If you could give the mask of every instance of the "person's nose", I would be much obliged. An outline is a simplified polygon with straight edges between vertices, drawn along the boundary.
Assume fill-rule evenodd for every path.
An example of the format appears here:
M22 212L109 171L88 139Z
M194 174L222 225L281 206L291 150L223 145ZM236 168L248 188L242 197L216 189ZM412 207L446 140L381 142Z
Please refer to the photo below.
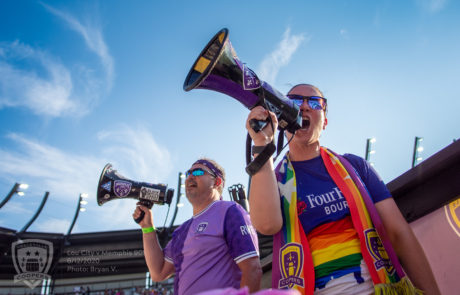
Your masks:
M187 182L187 180L194 179L196 178L195 174L194 176L193 173L191 173L187 176L186 177L185 181Z
M311 111L311 107L309 105L306 98L305 100L304 98L302 105L301 103L300 109L302 112L305 111Z

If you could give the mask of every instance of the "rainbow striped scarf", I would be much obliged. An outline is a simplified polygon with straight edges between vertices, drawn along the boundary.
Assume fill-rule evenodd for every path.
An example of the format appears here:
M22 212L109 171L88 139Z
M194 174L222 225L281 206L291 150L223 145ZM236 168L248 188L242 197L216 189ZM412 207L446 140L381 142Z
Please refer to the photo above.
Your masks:
M406 276L388 239L379 216L366 188L355 170L346 159L321 146L321 156L329 174L344 196L348 204L353 225L358 235L363 259L367 266L374 285L375 294L423 294L420 290L416 289ZM296 289L303 294L313 294L315 286L315 275L312 257L309 244L297 214L297 201L296 182L294 170L286 154L276 170L283 211L283 229L274 236L273 246L272 279L272 287L277 289L288 288Z

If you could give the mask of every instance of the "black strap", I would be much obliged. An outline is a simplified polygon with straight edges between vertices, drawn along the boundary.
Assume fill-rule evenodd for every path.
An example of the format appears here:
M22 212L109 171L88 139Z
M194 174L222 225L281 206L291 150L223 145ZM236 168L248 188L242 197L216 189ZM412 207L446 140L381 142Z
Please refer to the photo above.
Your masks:
M251 161L251 148L252 138L251 138L249 133L247 133L246 144L246 165L248 165Z
M281 152L282 151L284 147L283 148L284 142L284 130L280 130L278 135L277 144L277 153L276 157L278 157Z
M251 176L252 176L260 170L265 163L266 163L276 150L276 145L272 142L270 142L270 143L266 145L260 154L251 162L246 166L246 172Z
M259 154L264 150L266 146L252 146L252 155Z

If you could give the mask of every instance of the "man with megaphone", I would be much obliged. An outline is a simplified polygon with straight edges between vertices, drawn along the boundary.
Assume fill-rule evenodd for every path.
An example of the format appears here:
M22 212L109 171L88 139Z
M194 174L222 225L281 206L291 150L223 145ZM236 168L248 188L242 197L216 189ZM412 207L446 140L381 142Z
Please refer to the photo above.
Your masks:
M421 294L420 289L426 294L440 294L428 261L412 230L402 215L386 186L369 163L357 156L349 154L341 156L320 145L320 135L327 125L326 110L326 100L319 89L309 84L300 84L292 88L286 96L299 106L302 119L301 128L293 133L286 132L289 143L289 151L275 169L271 158L252 175L249 197L251 221L261 234L274 235L272 274L272 287L296 289L305 294ZM278 124L277 116L258 105L250 111L246 123L246 127L255 145L252 150L256 158L273 139L273 134ZM265 120L271 118L273 125L269 124L259 132L252 130L251 120Z
M146 215L139 223L143 232L143 242L145 258L153 281L162 281L175 273L175 281L174 290L175 294L196 294L208 290L232 287L237 289L247 286L250 292L259 291L262 272L259 259L257 235L251 224L248 213L237 203L222 200L222 192L224 187L225 177L224 169L213 160L203 158L196 161L186 173L185 186L186 196L193 208L193 217L185 222L174 231L172 238L164 249L160 247L153 223L151 210L139 203L133 215L134 219L138 219L142 212Z

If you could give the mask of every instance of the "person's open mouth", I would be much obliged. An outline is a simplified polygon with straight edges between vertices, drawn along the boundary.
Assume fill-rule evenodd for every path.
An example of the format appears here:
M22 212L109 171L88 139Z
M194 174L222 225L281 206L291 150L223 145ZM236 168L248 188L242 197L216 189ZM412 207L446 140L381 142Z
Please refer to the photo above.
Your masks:
M301 129L308 129L309 125L310 127L310 122L309 118L303 118L302 121L302 125Z

